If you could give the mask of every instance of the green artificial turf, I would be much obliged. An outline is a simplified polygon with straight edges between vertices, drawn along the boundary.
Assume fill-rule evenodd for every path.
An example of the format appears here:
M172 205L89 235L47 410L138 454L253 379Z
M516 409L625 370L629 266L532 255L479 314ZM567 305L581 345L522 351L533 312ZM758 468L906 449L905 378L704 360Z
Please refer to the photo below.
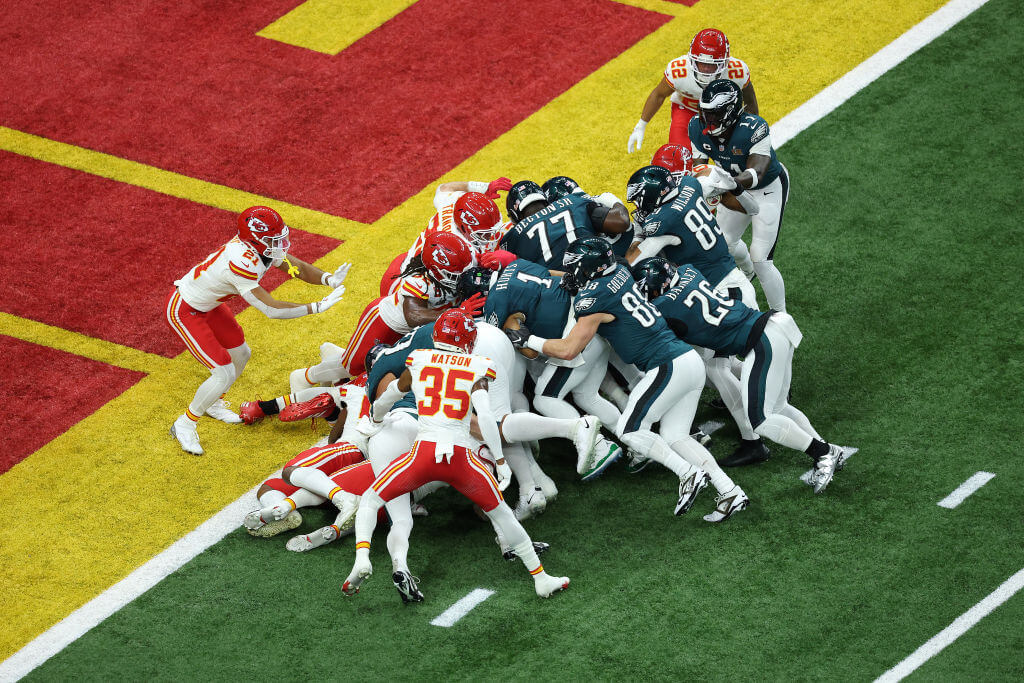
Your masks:
M656 465L633 477L617 466L593 484L576 484L566 445L546 442L542 462L562 491L546 513L525 525L533 537L553 544L542 560L550 573L570 575L572 588L548 601L537 599L522 565L502 562L489 530L457 495L444 491L425 501L433 514L416 522L409 561L428 600L403 607L390 583L383 529L378 529L372 554L377 572L356 598L344 598L339 589L353 558L351 537L310 554L287 553L283 537L259 541L238 530L40 667L29 679L268 679L461 680L534 679L871 680L903 659L1022 567L1020 482L1022 343L1018 158L1024 131L1021 103L1024 11L1016 0L994 0L784 147L779 155L791 172L793 189L776 261L786 280L789 308L806 336L795 362L793 399L826 438L862 448L821 497L796 479L810 465L806 456L774 446L768 464L731 472L752 498L751 507L720 527L700 520L714 505L706 493L687 517L674 518L675 480ZM1020 680L1022 595L1017 595L915 674L918 680ZM476 586L497 592L449 630L428 622ZM953 511L936 503L979 469L998 475ZM732 426L717 432L713 452L724 456L737 442ZM329 520L327 512L312 511L303 531ZM697 421L728 418L703 406Z

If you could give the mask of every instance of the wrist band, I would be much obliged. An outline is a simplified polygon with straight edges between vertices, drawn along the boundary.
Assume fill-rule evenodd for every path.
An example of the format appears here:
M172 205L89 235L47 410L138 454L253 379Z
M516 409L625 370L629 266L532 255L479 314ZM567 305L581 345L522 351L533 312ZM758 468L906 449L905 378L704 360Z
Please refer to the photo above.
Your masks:
M328 285L328 279L330 278L331 274L327 272L323 272L321 278L321 284L326 285Z
M535 335L530 335L526 343L526 347L535 351L539 353L543 354L543 346L546 340Z
M467 191L472 192L482 193L486 193L490 183L479 181L468 181L467 184Z
M749 189L753 189L758 183L758 174L753 168L749 168L745 170L750 173L752 177L752 181Z

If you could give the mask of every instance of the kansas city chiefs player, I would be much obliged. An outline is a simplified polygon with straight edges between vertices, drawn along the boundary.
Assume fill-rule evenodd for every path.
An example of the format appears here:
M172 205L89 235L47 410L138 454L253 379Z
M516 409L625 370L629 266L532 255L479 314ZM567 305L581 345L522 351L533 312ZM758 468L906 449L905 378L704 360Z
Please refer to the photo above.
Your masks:
M184 413L175 420L170 431L185 451L197 455L203 455L197 432L198 419L205 414L228 423L241 423L241 418L226 407L221 398L242 372L251 355L242 330L225 301L239 295L249 304L272 319L294 318L325 311L340 300L345 290L342 284L351 264L344 264L333 273L328 273L293 256L289 257L289 228L276 210L263 206L253 206L240 213L237 222L237 235L176 281L165 305L165 320L175 334L181 338L189 352L210 371L210 377L201 384ZM321 284L332 288L332 292L318 302L303 304L277 300L258 284L270 266L277 267L291 275L311 284Z
M669 142L680 144L689 149L691 144L687 129L690 119L699 113L700 96L703 89L715 79L726 78L736 83L742 90L747 113L758 114L757 102L747 63L730 56L729 40L721 30L706 27L694 36L688 53L670 61L666 67L662 78L651 92L644 104L640 118L628 140L627 151L631 153L642 145L645 128L660 108L666 97L670 97L672 106Z
M356 516L356 561L341 590L349 596L357 593L362 582L373 573L369 558L370 540L376 525L378 512L385 503L428 482L444 481L478 505L501 532L533 577L537 594L544 598L568 586L569 578L549 576L543 569L531 540L501 495L502 485L492 476L490 468L472 449L475 442L470 432L471 418L475 410L482 436L493 457L500 481L506 486L512 474L504 460L500 434L491 409L487 390L488 382L496 377L494 363L487 358L473 354L477 338L476 323L462 309L452 309L439 316L433 330L433 349L418 349L409 355L402 376L390 383L373 404L371 416L375 422L381 421L396 402L411 390L415 395L418 417L418 434L410 452L394 461L380 473L362 497ZM396 572L392 578L404 601L423 600L413 577L407 572Z

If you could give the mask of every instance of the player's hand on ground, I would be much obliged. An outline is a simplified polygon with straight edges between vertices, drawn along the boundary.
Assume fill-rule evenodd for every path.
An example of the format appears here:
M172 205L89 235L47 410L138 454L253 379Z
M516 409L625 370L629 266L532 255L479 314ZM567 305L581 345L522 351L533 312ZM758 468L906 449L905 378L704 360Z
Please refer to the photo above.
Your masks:
M352 265L351 263L345 263L340 266L327 278L326 283L329 286L336 289L342 285Z
M504 331L506 335L512 343L515 348L520 349L525 348L528 340L531 335L529 328L522 324L518 329L505 329Z
M344 285L336 288L329 294L318 302L311 304L313 313L321 313L327 310L339 301L340 301L345 291Z
M500 177L489 182L486 192L484 193L487 198L494 200L499 198L499 192L503 191L506 192L511 189L512 184L509 178L504 177Z
M644 135L647 122L640 120L635 126L629 138L627 145L627 152L639 151L644 139Z

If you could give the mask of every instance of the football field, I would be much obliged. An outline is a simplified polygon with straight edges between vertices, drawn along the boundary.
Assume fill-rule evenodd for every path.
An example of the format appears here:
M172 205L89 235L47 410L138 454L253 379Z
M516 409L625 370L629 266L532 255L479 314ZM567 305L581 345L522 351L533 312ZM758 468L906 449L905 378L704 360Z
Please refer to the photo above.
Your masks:
M53 1L13 7L4 28L0 148L7 267L0 274L1 396L11 415L0 444L0 497L8 516L0 531L0 680L335 680L727 680L875 680L936 639L891 680L1024 680L1024 528L1021 379L1024 365L1018 163L1024 137L1024 6L1017 0L944 3L940 0L885 2L589 0L498 2L265 2L67 8ZM672 516L677 479L657 465L630 476L620 464L587 485L577 481L568 444L544 441L539 462L558 484L559 496L526 530L552 547L541 559L550 574L571 576L572 587L548 600L537 599L521 564L502 562L492 532L457 494L443 491L425 500L431 516L416 519L409 561L427 601L403 607L391 584L382 527L371 554L377 572L354 599L340 593L354 555L351 537L311 553L287 553L286 538L255 539L238 526L256 500L248 491L327 430L266 420L250 428L203 421L204 458L184 455L166 431L204 375L159 319L172 281L233 234L233 214L256 202L276 207L292 227L296 254L327 269L354 261L344 302L322 316L280 322L237 308L254 358L226 398L235 403L285 392L289 370L314 362L321 341L345 342L386 265L424 227L438 181L572 176L588 191L625 194L625 180L667 138L667 105L652 122L641 154L626 155L626 139L660 70L704 25L722 28L747 64L793 187L775 260L786 281L788 308L805 335L794 362L793 400L827 439L861 448L819 497L798 480L811 461L778 445L764 465L729 471L753 502L723 526L702 522L714 499L706 491L687 517ZM281 299L312 302L322 291L280 276L264 282ZM488 597L446 627L431 623L477 588ZM738 444L734 425L716 429L711 452L723 457ZM328 510L309 510L299 531L311 531L334 518ZM729 423L704 398L695 421ZM981 602L966 628L943 631Z

